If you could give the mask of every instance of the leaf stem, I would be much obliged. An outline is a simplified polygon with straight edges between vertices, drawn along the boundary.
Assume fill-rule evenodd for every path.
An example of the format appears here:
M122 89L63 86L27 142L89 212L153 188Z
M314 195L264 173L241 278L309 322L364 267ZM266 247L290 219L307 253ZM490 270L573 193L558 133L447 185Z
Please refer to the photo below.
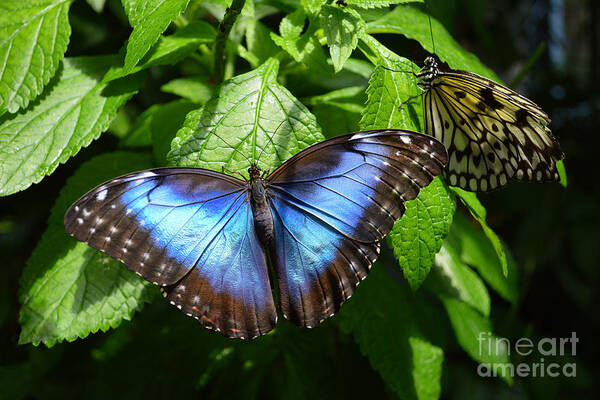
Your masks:
M521 70L518 74L512 81L508 87L514 87L520 83L523 78L533 67L545 50L547 45L543 42L539 44L534 53L526 62Z
M223 81L226 61L226 45L229 34L237 18L245 4L245 0L233 0L231 7L228 8L218 28L218 32L215 45L215 65L214 69L215 79L217 85Z

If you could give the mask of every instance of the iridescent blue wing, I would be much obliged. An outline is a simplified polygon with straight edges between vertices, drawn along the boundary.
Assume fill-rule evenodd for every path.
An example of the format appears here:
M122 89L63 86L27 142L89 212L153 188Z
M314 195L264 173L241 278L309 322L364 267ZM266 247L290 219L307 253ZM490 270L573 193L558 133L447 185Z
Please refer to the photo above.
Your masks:
M311 147L293 157L268 177L268 194L275 225L274 264L278 279L280 306L285 317L299 326L313 327L334 314L345 300L349 298L360 281L365 278L379 251L379 241L389 233L394 223L404 212L403 202L414 199L422 188L441 172L448 158L444 146L432 137L408 131L396 130L380 130L356 133L335 138Z
M66 230L77 239L120 260L130 269L149 281L163 287L163 293L167 299L185 313L198 319L205 326L217 330L230 337L251 338L266 333L275 326L276 314L269 281L265 254L255 234L252 211L247 196L247 184L228 175L200 169L176 168L163 168L134 173L108 181L87 193L68 210L65 216Z

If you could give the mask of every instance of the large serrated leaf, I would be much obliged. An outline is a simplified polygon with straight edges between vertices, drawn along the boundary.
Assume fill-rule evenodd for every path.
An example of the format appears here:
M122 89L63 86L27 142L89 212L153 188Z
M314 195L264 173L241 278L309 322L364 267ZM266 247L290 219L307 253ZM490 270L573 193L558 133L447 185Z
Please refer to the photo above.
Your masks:
M367 33L391 33L402 34L411 39L417 40L427 51L434 53L443 61L447 62L451 68L467 70L487 77L498 82L501 82L497 75L483 64L476 56L463 49L452 37L441 23L432 17L431 26L435 42L435 50L434 52L430 28L428 14L413 6L399 5L392 11L381 18L367 24Z
M438 177L418 195L417 199L406 204L406 212L402 219L396 223L388 238L388 242L392 247L406 278L413 289L418 288L426 277L433 264L435 255L441 247L443 239L449 231L456 205L445 184ZM360 122L361 129L400 128L418 130L422 123L422 102L406 101L416 90L411 74L390 71L382 67L398 70L413 70L414 64L407 60L398 56L383 46L370 35L364 34L361 38L361 49L365 55L380 67L374 70L367 90L368 100Z
M425 336L423 327L419 324L419 315L426 314L432 318L437 315L428 303L397 282L386 271L384 266L376 264L369 276L361 285L353 297L342 309L336 319L340 324L342 329L353 334L363 353L368 356L372 366L378 371L391 388L403 399L436 399L440 396L443 355L442 349L434 344Z
M320 22L326 36L335 72L341 71L345 62L350 56L358 43L358 38L366 28L366 24L356 10L349 8L340 8L327 5L322 7L320 14Z
M173 20L181 14L186 8L190 0L122 0L122 2L131 25L134 28L128 41L124 67L125 71L131 71L159 38Z
M4 1L0 3L0 116L7 110L12 113L27 106L31 100L38 96L57 70L67 48L71 31L68 19L68 12L72 0L38 0L36 1Z
M420 99L406 100L410 97L418 94L418 89L414 83L414 79L410 74L391 71L385 68L396 70L413 71L417 69L415 65L408 60L393 53L376 40L371 35L363 34L360 39L361 43L358 48L377 66L372 75L367 90L368 100L361 119L360 124L362 129L373 129L400 128L420 131L422 125L422 105Z
M443 240L449 231L456 208L456 203L448 188L440 178L435 178L430 185L424 188L415 200L410 201L405 204L406 208L404 215L394 226L387 239L402 270L411 287L415 289L419 288L427 276L434 263L435 257L442 245Z
M143 81L142 77L137 75L127 79L114 82L109 85L101 83L101 78L107 70L118 62L118 57L111 56L64 59L62 68L55 79L46 89L43 98L24 111L9 118L5 115L0 121L0 196L5 196L25 189L33 183L37 183L55 170L58 165L65 162L107 129L119 109L139 88Z
M52 210L47 229L28 262L21 279L20 298L21 302L20 321L22 328L19 342L38 344L42 342L48 346L64 340L71 341L99 330L105 331L118 326L123 319L130 319L134 312L154 296L150 285L115 260L69 236L64 230L63 215L74 200L90 189L104 181L131 171L152 167L151 156L124 152L106 154L93 159L85 164L67 181Z
M234 171L245 171L254 160L264 169L274 168L299 151L322 140L323 137L314 117L302 103L298 100L284 87L277 82L279 62L275 59L270 59L260 67L250 72L235 77L221 85L211 100L202 109L189 113L185 122L172 143L172 149L167 158L171 165L209 168L220 171L223 166Z

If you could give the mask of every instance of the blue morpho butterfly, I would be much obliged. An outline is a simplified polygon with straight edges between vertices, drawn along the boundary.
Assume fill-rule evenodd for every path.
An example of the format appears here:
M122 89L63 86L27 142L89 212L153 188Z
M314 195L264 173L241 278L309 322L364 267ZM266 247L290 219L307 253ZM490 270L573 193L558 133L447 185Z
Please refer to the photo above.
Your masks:
M136 172L113 179L91 190L71 206L64 218L66 230L77 239L121 261L130 269L161 288L167 300L188 315L198 319L205 327L216 330L229 337L251 339L268 332L276 326L277 314L268 271L268 259L277 277L279 305L284 317L297 325L312 328L335 313L352 294L379 254L379 243L404 212L403 202L412 199L442 171L448 159L444 146L432 137L410 131L389 129L360 132L337 137L314 145L295 155L266 177L254 162L249 169L249 180L241 180L226 174L204 169L186 168L160 168Z

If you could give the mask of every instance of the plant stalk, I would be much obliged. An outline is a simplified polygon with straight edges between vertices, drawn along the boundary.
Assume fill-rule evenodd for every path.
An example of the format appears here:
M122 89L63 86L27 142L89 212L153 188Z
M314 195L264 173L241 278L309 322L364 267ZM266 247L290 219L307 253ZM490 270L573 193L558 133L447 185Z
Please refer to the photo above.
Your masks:
M215 47L214 71L215 81L218 85L223 81L227 54L226 51L226 47L227 39L234 24L237 18L245 4L245 0L233 0L231 6L227 9L222 21L219 25L218 30Z

